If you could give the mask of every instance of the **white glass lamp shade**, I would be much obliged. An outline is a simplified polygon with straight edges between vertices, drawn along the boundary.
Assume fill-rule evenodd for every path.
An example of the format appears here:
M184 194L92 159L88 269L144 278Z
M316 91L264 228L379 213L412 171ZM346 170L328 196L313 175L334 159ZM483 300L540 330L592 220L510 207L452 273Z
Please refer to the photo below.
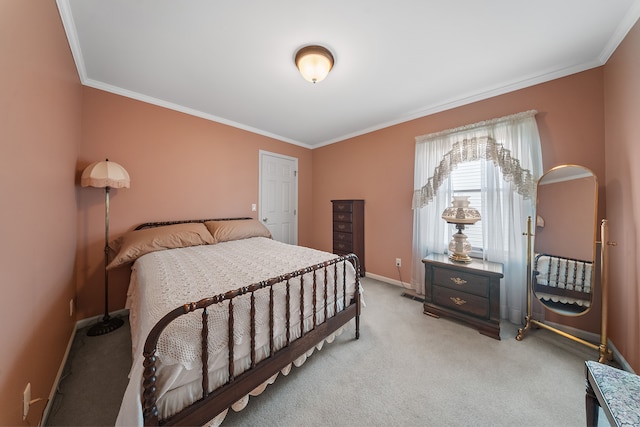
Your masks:
M304 79L312 83L316 83L324 80L332 68L334 63L334 59L333 56L329 50L321 46L309 46L301 48L296 54L295 59L296 65Z
M128 172L118 163L112 162L108 160L95 162L85 168L81 176L81 187L94 187L103 188L107 187L114 188L130 188L130 178Z
M452 202L452 206L446 208L442 213L442 217L446 222L454 224L474 224L481 219L479 211L474 208L469 206L469 196L455 196Z

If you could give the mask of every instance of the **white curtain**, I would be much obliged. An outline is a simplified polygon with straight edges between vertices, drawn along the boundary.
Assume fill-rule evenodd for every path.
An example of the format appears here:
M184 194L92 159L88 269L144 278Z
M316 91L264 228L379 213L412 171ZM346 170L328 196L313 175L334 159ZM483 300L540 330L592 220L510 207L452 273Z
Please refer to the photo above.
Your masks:
M542 159L540 141L535 116L536 110L521 113L432 134L416 137L416 144L413 205L414 215L412 274L412 285L419 294L424 294L424 266L421 261L429 252L446 253L449 234L447 223L441 219L442 212L452 201L452 190L448 173L463 161L480 160L483 180L481 194L484 212L481 222L484 242L483 254L486 260L503 263L504 277L501 281L501 317L517 324L521 324L526 313L526 237L522 235L526 230L526 220L529 215L533 216L535 207L535 183L542 173Z

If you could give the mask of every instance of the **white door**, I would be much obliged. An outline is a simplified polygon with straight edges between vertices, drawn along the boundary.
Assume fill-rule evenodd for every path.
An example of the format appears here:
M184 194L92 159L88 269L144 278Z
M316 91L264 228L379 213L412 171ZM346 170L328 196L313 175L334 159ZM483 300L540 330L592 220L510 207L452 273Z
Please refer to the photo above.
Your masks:
M297 173L298 159L260 150L259 217L270 231L274 240L297 245Z

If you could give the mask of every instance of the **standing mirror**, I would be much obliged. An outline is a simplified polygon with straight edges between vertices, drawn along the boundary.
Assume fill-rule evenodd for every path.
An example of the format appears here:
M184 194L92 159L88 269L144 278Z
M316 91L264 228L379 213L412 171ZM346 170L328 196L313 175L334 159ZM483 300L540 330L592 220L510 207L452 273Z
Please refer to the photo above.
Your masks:
M531 297L535 298L547 309L564 316L579 316L588 312L593 305L596 264L598 186L596 176L587 168L576 165L562 165L549 170L539 180L537 186L536 217L534 222L529 216L527 226L527 314L524 327L519 329L516 339L521 340L532 325L544 328L600 351L600 362L610 359L610 351L607 347L606 326L606 248L609 242L601 248L600 284L602 293L601 343L597 345L555 328L532 318ZM603 219L601 229L602 240L606 242L607 224Z
M532 290L536 298L548 309L563 315L574 316L585 314L591 307L593 302L593 293L597 232L597 179L590 170L582 166L566 165L551 169L540 178L537 185L536 219L534 235Z

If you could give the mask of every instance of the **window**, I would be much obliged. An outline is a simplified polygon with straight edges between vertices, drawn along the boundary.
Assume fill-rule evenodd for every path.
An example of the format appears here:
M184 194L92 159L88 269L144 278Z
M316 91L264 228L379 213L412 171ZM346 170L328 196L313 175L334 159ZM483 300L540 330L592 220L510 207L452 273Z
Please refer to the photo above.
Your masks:
M472 254L490 261L502 263L504 267L504 278L501 282L501 317L520 324L524 316L526 304L526 288L523 284L526 277L526 239L522 238L527 216L535 212L533 205L535 201L535 182L542 173L542 158L535 111L529 111L416 137L413 208L414 218L412 273L412 285L419 294L424 294L424 265L421 260L429 253L445 253L452 235L456 230L440 218L442 212L451 203L453 192L471 195L470 203L481 212L482 220L466 228L465 232L470 238L472 245L483 249L482 253ZM475 177L467 168L476 169Z
M484 212L482 204L481 189L481 160L459 163L456 168L451 172L450 177L454 196L469 196L470 206L474 207L480 212L481 218L484 218ZM484 243L483 245L482 219L475 224L465 227L464 232L472 246L472 252L469 256L482 258ZM450 235L457 231L454 225L449 225Z

